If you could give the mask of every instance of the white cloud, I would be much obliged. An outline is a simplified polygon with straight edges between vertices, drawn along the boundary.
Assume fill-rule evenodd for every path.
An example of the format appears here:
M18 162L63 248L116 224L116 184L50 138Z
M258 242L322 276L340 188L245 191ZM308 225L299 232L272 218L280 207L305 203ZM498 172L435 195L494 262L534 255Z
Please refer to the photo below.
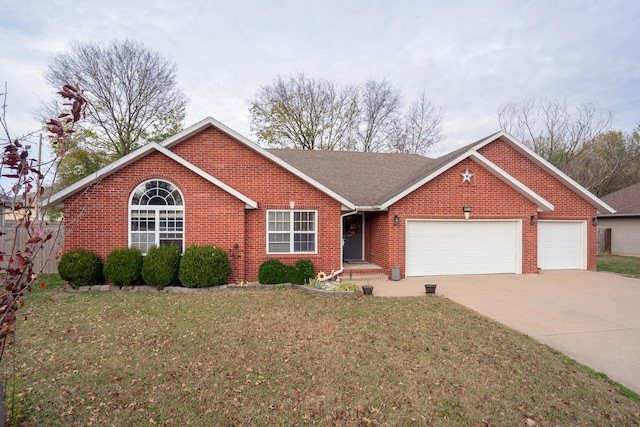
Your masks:
M386 78L403 90L407 104L423 90L445 115L446 149L452 149L497 131L496 109L506 102L535 96L551 98L566 97L571 102L596 101L602 107L614 110L616 127L629 132L640 119L640 88L638 51L640 3L617 1L512 1L508 0L435 2L395 1L325 1L321 2L277 1L196 1L185 4L179 2L126 0L93 2L35 0L27 2L0 0L0 38L0 82L9 82L9 120L20 134L37 127L32 112L53 92L42 79L47 60L74 40L106 42L114 38L130 37L159 52L178 65L178 82L189 98L187 126L211 115L244 135L249 136L247 100L278 74L306 73L344 83L360 83L369 78Z

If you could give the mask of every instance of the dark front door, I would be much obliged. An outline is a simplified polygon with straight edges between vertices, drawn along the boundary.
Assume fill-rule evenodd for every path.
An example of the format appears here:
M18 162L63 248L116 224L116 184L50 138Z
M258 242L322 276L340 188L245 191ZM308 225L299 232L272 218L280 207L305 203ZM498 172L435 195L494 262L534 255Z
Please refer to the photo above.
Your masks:
M353 261L363 261L363 214L353 214L355 215L346 216L343 220L343 236L344 240L343 255L343 259L346 261L352 260Z

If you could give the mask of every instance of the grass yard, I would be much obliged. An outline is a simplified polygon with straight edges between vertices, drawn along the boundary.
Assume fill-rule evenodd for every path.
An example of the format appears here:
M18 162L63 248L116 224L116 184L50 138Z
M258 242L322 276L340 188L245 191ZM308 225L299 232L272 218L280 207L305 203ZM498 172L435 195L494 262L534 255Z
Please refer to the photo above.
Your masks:
M640 400L623 395L614 383L593 377L565 357L527 337L441 297L391 298L364 297L342 298L319 297L294 290L261 291L243 290L197 295L154 293L69 293L49 288L31 293L21 315L16 348L22 356L16 363L22 395L17 400L26 426L76 426L355 425L517 426L522 425L637 425L640 421ZM13 362L7 355L3 363L4 375Z
M599 255L597 258L597 267L598 271L605 271L618 273L626 276L640 278L640 257L621 256L611 255Z

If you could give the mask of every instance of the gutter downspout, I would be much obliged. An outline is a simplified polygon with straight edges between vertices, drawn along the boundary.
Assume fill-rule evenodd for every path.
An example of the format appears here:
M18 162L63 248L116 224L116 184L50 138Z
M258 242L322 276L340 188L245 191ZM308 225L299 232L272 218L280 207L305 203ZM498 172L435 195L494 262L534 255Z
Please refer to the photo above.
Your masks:
M348 212L340 216L341 222L341 233L340 237L341 241L340 250L340 269L331 273L333 274L327 276L327 280L331 279L340 274L344 271L343 262L343 254L344 238L343 221L344 217L358 213L358 207L354 211Z

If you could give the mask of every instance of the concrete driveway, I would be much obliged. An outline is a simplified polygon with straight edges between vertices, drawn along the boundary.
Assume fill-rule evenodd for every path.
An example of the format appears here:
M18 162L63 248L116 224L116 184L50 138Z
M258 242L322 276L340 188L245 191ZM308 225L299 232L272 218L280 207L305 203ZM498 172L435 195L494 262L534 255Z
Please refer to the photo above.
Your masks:
M359 283L374 285L374 296L425 296L424 283L437 283L437 293L530 336L593 369L604 373L613 379L640 394L640 280L607 273L583 271L546 271L540 274L520 275L452 276L411 278L398 281L371 281Z

